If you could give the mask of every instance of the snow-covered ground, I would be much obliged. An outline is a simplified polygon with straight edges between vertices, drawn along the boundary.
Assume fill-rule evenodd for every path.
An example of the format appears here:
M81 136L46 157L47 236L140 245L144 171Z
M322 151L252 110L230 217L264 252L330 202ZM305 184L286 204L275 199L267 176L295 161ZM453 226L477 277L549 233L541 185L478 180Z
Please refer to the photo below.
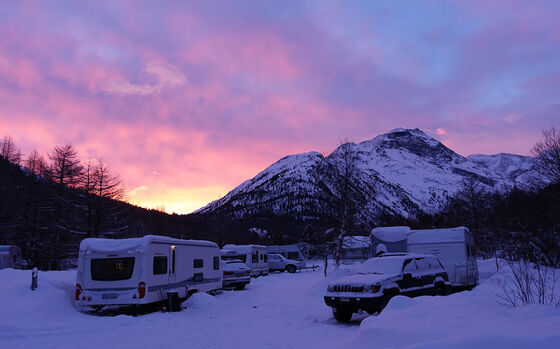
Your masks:
M348 273L346 268L333 273L325 280L321 271L276 274L253 280L245 291L226 291L216 296L196 294L184 303L185 309L178 313L153 313L135 317L126 315L102 316L79 312L73 306L75 271L43 272L39 274L39 289L30 291L30 271L0 270L0 348L259 348L518 348L560 348L560 309L535 305L518 308L507 308L497 303L498 281L502 276L495 273L493 261L483 261L479 263L482 284L470 292L464 292L445 297L394 298L380 316L355 315L351 324L339 324L333 319L330 309L323 302L322 295L327 283Z

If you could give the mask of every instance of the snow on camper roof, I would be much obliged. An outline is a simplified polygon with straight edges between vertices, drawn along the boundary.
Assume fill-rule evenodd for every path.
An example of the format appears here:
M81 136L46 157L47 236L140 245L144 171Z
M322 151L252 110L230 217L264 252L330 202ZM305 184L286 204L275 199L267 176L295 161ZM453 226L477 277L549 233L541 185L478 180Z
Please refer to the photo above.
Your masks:
M394 242L399 241L406 240L408 235L412 230L407 226L394 226L392 227L379 227L372 229L371 234L378 239L388 242Z
M434 229L412 230L408 236L408 244L436 243L457 242L465 242L466 233L470 233L467 227L460 227L452 228Z
M254 247L261 248L266 248L266 246L258 245L244 245L226 244L228 245L224 245L221 251L236 251L242 253L251 253Z
M177 244L184 244L200 246L215 247L219 247L213 242L202 240L184 240L172 238L164 236L152 235L147 235L140 238L115 239L95 238L85 238L80 244L80 251L101 252L128 251L131 253L144 251L148 245L153 242L157 242Z

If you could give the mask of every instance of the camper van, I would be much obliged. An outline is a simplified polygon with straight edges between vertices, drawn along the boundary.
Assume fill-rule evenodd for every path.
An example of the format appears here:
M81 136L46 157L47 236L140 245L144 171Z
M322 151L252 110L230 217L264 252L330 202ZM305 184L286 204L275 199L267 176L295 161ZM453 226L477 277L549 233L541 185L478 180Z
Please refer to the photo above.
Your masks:
M268 252L267 247L259 245L225 245L221 251L221 258L224 260L228 260L237 259L243 261L251 270L251 276L254 277L269 275L268 260Z
M408 236L407 242L408 252L432 254L438 257L448 272L450 282L453 287L463 287L470 288L475 286L478 282L478 271L474 243L474 239L468 228L464 227L459 227L455 228L412 230Z
M0 245L0 269L9 268L21 268L23 265L23 261L21 252L20 248L14 245Z
M370 258L371 254L370 250L371 246L371 242L369 237L365 236L347 236L343 238L342 251L342 259L345 264L352 264L358 261L364 261Z
M403 226L401 227L379 227L372 230L371 235L373 256L382 245L386 252L404 252L433 254L438 257L446 269L452 286L456 288L473 288L478 282L478 271L475 252L474 239L468 228L464 227L437 229L412 230L408 227Z
M267 247L269 254L279 254L286 258L286 259L293 260L300 262L301 268L306 268L306 261L304 256L301 250L298 246L294 244L295 245L276 245Z
M222 271L218 247L214 242L194 240L183 240L160 236L148 235L141 238L119 239L105 239L89 238L82 240L80 245L75 296L76 304L99 308L106 305L139 305L162 301L166 301L171 297L183 299L197 292L207 292L220 289L222 285Z

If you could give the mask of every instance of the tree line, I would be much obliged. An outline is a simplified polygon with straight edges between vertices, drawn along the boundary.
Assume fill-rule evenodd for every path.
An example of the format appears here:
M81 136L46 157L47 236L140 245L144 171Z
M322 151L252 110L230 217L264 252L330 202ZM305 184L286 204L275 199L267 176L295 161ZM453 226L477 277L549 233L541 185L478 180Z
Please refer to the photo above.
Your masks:
M92 160L82 163L75 148L70 144L57 146L44 157L35 149L25 158L11 137L5 136L0 143L0 155L2 162L0 170L0 239L6 242L15 242L23 249L33 264L45 269L60 269L69 246L76 246L76 241L86 237L96 237L118 233L121 227L120 210L113 210L106 204L112 200L120 200L124 198L125 190L121 178L114 174L102 159Z

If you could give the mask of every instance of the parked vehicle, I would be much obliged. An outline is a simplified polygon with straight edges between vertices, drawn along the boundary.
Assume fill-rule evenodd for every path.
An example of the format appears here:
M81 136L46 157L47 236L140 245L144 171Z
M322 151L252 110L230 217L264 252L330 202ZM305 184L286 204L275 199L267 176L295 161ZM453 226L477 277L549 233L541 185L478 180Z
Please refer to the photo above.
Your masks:
M290 273L294 273L298 270L302 270L302 265L299 261L288 259L283 256L279 254L268 254L268 266L270 271L287 271Z
M290 260L294 260L300 262L302 268L306 268L307 266L306 258L305 257L298 245L294 244L292 245L276 245L267 247L269 254L279 254L286 258Z
M76 304L100 308L106 305L140 305L160 301L174 300L178 302L196 292L208 292L222 288L222 272L218 247L214 242L194 240L183 240L160 236L148 235L141 238L121 239L84 239L80 245L75 296Z
M359 261L363 262L371 257L371 241L370 237L366 236L347 236L343 238L342 251L342 256L344 263L348 263L351 264Z
M478 284L478 270L477 266L474 239L468 228L464 227L437 229L412 230L407 227L380 227L372 230L372 250L376 250L378 246L382 244L387 247L387 252L409 252L433 254L439 258L448 272L453 287L458 289L471 288Z
M251 271L246 265L243 261L234 259L229 260L222 260L223 278L223 288L230 287L234 287L238 290L244 289L246 285L250 283L251 275Z
M467 227L456 227L458 228L412 230L408 236L408 241L407 246L409 252L424 253L433 254L439 258L448 272L451 283L454 288L472 288L478 284L478 272L474 242L474 238Z
M379 227L372 229L371 234L371 243L372 257L375 257L377 252L377 246L383 244L386 248L387 252L407 252L407 237L411 230L408 226L395 226L393 227Z
M22 257L21 250L18 246L12 245L0 245L0 269L9 268L16 268L14 269L22 268L24 264Z
M423 295L446 295L450 285L448 275L441 262L435 256L422 254L387 253L379 257L371 258L357 268L356 273L329 284L324 299L325 303L332 308L335 319L340 322L348 322L351 318L353 313L363 310L371 314L381 311L392 297L396 295L403 295L411 297Z
M221 251L221 256L223 260L228 260L237 259L242 261L250 268L252 277L264 276L269 274L268 261L268 252L267 247L259 245L225 245Z

